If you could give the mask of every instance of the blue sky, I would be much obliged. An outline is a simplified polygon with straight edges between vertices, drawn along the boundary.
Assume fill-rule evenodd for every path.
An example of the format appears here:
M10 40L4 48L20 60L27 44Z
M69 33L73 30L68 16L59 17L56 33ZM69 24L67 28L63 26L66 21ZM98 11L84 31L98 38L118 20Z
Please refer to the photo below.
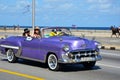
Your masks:
M78 27L108 27L112 25L120 26L120 0L36 0L36 20L35 24L41 26L70 26L75 25ZM32 0L0 0L0 25L22 25L31 26L32 24L31 12L32 4Z

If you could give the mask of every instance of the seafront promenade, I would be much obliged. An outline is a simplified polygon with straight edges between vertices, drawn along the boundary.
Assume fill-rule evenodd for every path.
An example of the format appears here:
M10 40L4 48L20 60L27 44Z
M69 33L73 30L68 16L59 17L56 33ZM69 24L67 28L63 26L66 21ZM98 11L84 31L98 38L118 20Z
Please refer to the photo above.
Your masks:
M102 44L102 48L105 49L103 48L107 49L111 49L120 50L120 36L119 38L115 38L117 37L113 35L112 39L111 37L111 33L112 35L111 30L71 30L72 34L79 37L83 37L89 39L94 39ZM16 30L8 29L6 30L0 29L0 38L3 38L11 36L22 36L23 31L23 27L22 29ZM30 29L31 31L31 35L32 33L32 29Z

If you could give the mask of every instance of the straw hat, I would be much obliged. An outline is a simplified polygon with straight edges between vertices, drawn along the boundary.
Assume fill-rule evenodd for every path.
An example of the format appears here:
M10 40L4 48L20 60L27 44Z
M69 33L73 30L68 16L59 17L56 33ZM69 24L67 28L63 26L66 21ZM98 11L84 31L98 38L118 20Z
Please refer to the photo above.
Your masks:
M36 25L35 30L38 30L39 28L39 26L37 26Z

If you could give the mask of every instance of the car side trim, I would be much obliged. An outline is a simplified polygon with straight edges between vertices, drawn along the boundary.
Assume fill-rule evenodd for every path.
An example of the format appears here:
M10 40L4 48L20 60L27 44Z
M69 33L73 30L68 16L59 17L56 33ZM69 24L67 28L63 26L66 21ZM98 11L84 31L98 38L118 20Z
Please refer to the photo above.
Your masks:
M42 61L42 60L31 58L26 57L22 56L18 57L20 58L30 60L39 62L44 63L45 63L45 60Z
M18 46L14 46L6 45L0 45L0 47L8 48L15 49L19 49L19 47Z

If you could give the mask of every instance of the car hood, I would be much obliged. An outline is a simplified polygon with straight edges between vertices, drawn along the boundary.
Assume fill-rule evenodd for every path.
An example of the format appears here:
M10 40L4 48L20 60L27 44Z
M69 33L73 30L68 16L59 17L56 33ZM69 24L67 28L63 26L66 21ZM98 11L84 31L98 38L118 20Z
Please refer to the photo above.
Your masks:
M72 36L54 36L56 37L51 37L47 40L55 42L60 42L61 43L62 42L68 44L69 44L70 48L75 50L78 49L95 49L96 48L95 43L95 41L91 40L90 40L83 38Z

